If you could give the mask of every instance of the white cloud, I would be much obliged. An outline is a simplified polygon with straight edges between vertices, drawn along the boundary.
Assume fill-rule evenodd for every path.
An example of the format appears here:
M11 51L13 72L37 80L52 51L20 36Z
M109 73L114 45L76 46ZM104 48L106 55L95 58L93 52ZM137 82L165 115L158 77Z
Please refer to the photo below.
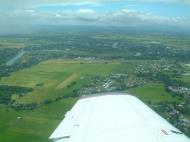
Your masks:
M146 12L141 12L136 10L126 9L122 9L117 11L107 12L96 12L95 10L91 9L82 9L75 11L70 11L54 12L56 13L50 12L37 12L34 10L29 9L27 10L17 10L11 13L7 12L1 13L0 17L1 21L1 23L7 24L11 23L20 24L29 24L27 25L36 24L68 24L81 25L79 24L85 25L83 24L90 25L104 25L125 26L132 26L157 25L179 26L187 27L190 27L190 17L174 17L160 16L156 15Z
M92 9L80 9L76 12L82 14L92 14L96 12Z
M155 15L151 13L138 11L131 9L122 9L115 11L96 11L95 9L85 8L82 7L88 7L88 5L92 5L99 6L102 4L108 3L112 1L118 2L121 1L126 2L132 0L93 0L89 1L85 0L31 0L33 1L25 0L10 0L4 0L0 2L0 31L7 29L11 29L15 28L16 29L18 25L21 27L25 26L36 25L46 25L44 24L50 25L54 24L63 25L100 25L129 26L133 26L156 25L164 25L173 26L186 27L190 28L190 17L172 17ZM48 12L37 11L34 7L38 6L43 5L55 6L60 4L66 6L71 6L75 5L80 7L81 6L82 8L78 10L65 10L61 12L50 11ZM138 2L165 2L169 3L173 2L182 3L190 3L190 0L138 0Z
M55 20L59 21L60 24L64 24L71 23L76 25L85 24L90 25L88 24L95 25L105 25L124 26L136 26L155 25L160 25L177 26L190 27L190 17L174 17L160 16L156 15L146 12L140 12L135 10L125 9L120 10L111 12L97 12L92 9L80 9L80 10L73 12L75 11L65 11L58 13L57 13L53 16Z

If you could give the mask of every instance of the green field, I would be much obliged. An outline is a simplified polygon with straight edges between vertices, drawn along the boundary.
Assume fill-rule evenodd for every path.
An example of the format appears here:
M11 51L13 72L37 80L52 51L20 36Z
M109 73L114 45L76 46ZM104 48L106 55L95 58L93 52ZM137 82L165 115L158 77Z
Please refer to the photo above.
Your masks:
M16 111L6 107L7 106L0 105L0 116L1 114L0 121L0 141L3 142L47 142L50 135L64 117L64 115L71 107L77 99L78 98L72 99L74 98L67 98L69 99L65 99L58 101L60 102L55 102L51 104L46 105L36 109L33 111ZM18 117L22 117L19 120Z
M0 42L0 48L24 48L25 46L25 44L23 43L9 42Z
M0 37L0 49L3 48L24 48L25 47L25 43L27 40L27 38L14 38L8 37L10 38L6 37L8 38Z
M149 102L150 101L154 103L156 103L166 101L170 102L171 101L178 101L178 98L173 98L171 94L167 92L166 91L163 84L157 83L149 83L135 88L129 89L129 92L136 96L145 102Z
M190 84L190 76L183 76L178 79L181 80L189 84Z
M176 79L181 80L189 84L190 84L190 75L182 75L178 78ZM189 73L190 73L190 68L189 64L186 64L184 67L184 72Z
M20 103L39 103L45 100L50 100L61 95L63 96L66 95L71 94L73 90L78 89L82 86L91 82L91 77L98 76L107 76L115 72L128 72L132 71L132 67L134 66L129 63L122 63L117 61L105 62L100 62L78 61L69 61L53 60L55 61L51 61L43 62L31 68L29 68L13 73L8 77L5 77L1 79L0 84L26 87L30 87L34 89L32 92L24 96L17 99L16 101ZM71 88L67 87L72 84L74 81L75 83ZM124 69L120 68L122 67L126 67ZM84 79L80 79L82 76Z

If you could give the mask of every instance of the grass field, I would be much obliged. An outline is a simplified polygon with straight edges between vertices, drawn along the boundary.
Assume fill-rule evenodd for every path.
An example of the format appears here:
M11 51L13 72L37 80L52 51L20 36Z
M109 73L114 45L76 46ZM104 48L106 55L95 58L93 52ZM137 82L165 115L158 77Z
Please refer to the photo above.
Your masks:
M106 76L111 73L118 72L131 72L132 68L131 64L118 62L115 61L107 62L72 61L67 61L56 60L52 61L47 61L39 64L30 68L24 69L13 73L8 77L1 79L0 83L3 84L21 86L30 87L34 88L34 91L21 98L16 101L23 103L40 102L47 99L51 99L59 95L63 95L71 92L75 88L80 88L82 84L90 83L88 76ZM0 105L0 142L8 142L12 141L17 142L47 142L49 136L57 126L64 117L65 112L69 110L78 98L67 98L47 105L43 105L32 111L16 111L7 107L7 106ZM74 81L77 83L71 89L66 87L73 82ZM87 79L81 80L80 77L83 77ZM21 117L21 119L17 119L17 117ZM122 65L125 69L121 68Z
M0 121L0 141L3 142L47 142L50 135L64 117L64 115L71 107L75 102L78 98L72 99L74 98L67 98L69 99L64 99L54 103L46 105L36 109L33 111L15 111L5 106L0 105L0 116L1 114ZM22 117L19 120L18 117Z
M5 38L4 37L0 37L0 48L24 48L25 46L25 42L29 39L25 38L17 38L13 37L15 38L11 37L13 38L9 37Z
M83 61L70 61L52 60L54 61L49 61L43 62L35 66L13 73L8 77L2 78L0 82L0 84L9 85L13 85L26 87L30 87L34 89L32 92L24 96L17 99L16 101L20 103L39 103L45 100L53 99L54 98L59 96L60 95L65 95L69 94L74 90L80 88L82 85L87 84L91 82L90 77L99 76L107 76L115 72L131 72L133 69L133 65L130 63L122 63L118 61L114 61L106 62L102 61L97 62ZM68 88L69 85L73 83L74 81L75 83L72 87ZM84 79L80 79L82 76ZM37 84L42 84L40 85Z
M189 84L190 84L190 76L183 76L178 79L181 80Z
M182 75L178 78L176 79L181 80L189 84L190 84L190 75ZM184 69L186 73L190 73L190 68L189 64L185 66Z
M25 44L24 43L20 43L6 42L0 42L0 48L24 48L25 46Z
M145 102L149 102L150 101L154 103L166 101L178 101L178 98L173 98L172 95L165 91L164 85L163 84L155 83L147 83L149 84L145 84L145 85L130 89L129 88L129 92L136 96Z

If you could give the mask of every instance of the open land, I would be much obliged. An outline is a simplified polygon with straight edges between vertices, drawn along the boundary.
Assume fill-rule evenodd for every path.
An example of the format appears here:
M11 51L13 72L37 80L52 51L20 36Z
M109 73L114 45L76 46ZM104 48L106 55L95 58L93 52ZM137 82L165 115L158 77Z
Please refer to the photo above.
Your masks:
M39 142L47 142L50 135L64 117L65 114L81 96L104 92L125 92L136 96L139 98L187 135L189 136L190 132L190 76L190 46L189 35L181 35L173 33L169 34L157 33L118 33L108 31L108 33L100 34L100 32L75 32L43 35L24 35L20 37L0 37L0 44L3 43L0 47L0 129L0 141L5 142L9 142L13 141L18 142L32 141ZM16 57L24 52L23 56Z

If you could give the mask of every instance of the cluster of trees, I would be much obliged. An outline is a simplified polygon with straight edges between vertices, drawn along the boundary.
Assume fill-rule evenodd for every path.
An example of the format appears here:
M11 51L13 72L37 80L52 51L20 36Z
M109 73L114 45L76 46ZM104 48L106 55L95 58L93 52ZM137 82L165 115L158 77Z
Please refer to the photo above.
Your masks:
M189 61L190 59L190 51L186 50L187 51L180 50L176 50L178 51L173 52L173 57L170 57L179 61Z
M167 89L168 87L169 86L180 87L182 86L187 87L188 85L189 84L180 80L172 79L169 75L159 72L154 73L150 72L151 73L138 73L137 75L138 77L142 77L147 79L149 80L158 81L162 82L165 86Z
M21 87L16 86L0 85L0 103L4 104L8 104L7 105L11 103L12 103L11 96L13 95L17 95L22 96L29 92L30 92L34 89L31 88Z
M38 104L36 103L24 104L14 103L10 105L12 106L11 107L18 111L21 110L35 110L33 109L37 108Z

